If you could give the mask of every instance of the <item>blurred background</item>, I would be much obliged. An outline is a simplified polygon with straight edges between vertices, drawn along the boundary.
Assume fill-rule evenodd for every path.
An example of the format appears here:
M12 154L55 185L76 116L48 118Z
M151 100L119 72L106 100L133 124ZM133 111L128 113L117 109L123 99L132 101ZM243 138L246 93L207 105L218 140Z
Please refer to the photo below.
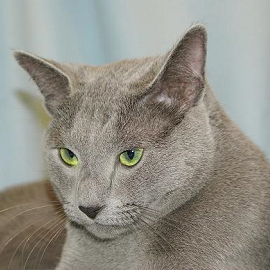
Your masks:
M94 65L98 65L127 58L133 58L164 53L171 48L192 23L201 22L206 25L209 35L207 69L208 77L216 94L229 115L256 144L270 157L270 29L270 0L169 0L78 0L0 0L0 178L0 190L12 185L42 179L46 177L42 153L42 134L49 120L44 114L41 99L36 86L15 62L12 56L13 49L22 49L50 59L66 62L88 63Z

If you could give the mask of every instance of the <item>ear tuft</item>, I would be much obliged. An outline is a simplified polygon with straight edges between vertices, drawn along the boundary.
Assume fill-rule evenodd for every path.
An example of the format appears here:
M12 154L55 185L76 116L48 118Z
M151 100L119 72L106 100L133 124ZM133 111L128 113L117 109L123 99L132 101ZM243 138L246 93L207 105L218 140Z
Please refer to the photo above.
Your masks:
M13 53L15 58L19 64L32 78L39 88L44 97L45 101L45 105L51 115L54 111L67 97L70 93L70 81L68 76L57 67L49 60L44 59L29 53L22 51L16 51Z

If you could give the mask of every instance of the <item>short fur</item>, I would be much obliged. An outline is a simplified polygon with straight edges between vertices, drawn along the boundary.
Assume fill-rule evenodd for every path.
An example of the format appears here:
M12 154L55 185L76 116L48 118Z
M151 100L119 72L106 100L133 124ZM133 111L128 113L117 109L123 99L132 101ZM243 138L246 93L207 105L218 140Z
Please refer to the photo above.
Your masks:
M23 52L15 52L15 58L36 82L44 96L47 109L52 116L52 121L45 134L45 154L51 182L67 216L67 235L57 270L78 269L225 269L270 269L270 168L263 153L245 136L223 111L205 78L206 40L206 29L201 25L194 25L166 56L123 61L98 67L57 63ZM135 147L145 148L142 160L132 168L125 167L119 163L118 156L122 151ZM60 159L58 149L62 147L68 148L76 154L79 160L78 167L68 167ZM79 206L97 206L103 207L95 219L91 219L79 210Z

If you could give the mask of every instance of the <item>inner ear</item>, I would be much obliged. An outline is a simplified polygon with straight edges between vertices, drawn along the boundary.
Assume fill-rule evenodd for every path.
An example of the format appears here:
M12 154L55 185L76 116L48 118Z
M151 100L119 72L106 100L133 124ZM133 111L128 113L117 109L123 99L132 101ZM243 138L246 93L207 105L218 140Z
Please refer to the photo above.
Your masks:
M175 47L172 49L159 73L150 86L148 94L148 99L155 103L160 103L176 106L182 111L186 111L192 107L198 105L202 99L204 94L205 72L206 46L207 36L205 28L201 25L196 25L191 28L188 31Z
M20 65L31 77L39 88L44 97L45 101L45 105L47 109L50 114L54 114L54 112L68 97L70 93L70 80L68 76L59 68L62 64L57 63L57 67L52 61L44 59L34 55L21 51L15 51L14 56L17 61Z

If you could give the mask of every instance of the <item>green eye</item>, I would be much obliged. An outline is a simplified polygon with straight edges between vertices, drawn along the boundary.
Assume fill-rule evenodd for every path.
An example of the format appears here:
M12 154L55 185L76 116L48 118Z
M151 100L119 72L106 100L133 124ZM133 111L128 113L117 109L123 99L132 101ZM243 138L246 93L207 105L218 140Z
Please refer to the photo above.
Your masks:
M143 153L143 149L141 148L135 148L137 149L133 149L127 150L125 151L120 154L119 159L121 163L122 164L130 167L135 165L139 162L141 158Z
M72 166L77 166L78 164L78 159L77 157L73 152L66 148L60 148L60 154L61 158L67 165Z

